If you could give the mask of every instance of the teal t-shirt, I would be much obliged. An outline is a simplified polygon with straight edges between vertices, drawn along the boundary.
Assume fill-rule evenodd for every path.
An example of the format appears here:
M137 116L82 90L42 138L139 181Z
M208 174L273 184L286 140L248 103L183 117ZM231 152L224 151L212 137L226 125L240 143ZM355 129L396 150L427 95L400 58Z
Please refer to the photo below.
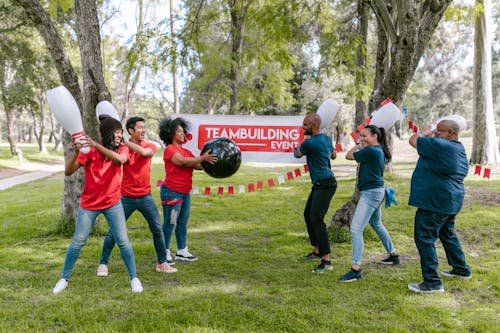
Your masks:
M313 184L320 180L328 179L333 177L333 173L331 169L330 159L333 151L333 147L331 138L325 134L321 133L313 136L310 138L303 141L299 148L302 155L306 155L307 163L311 179Z
M375 146L368 146L361 149L353 154L355 159L359 164L358 183L358 187L360 191L384 187L384 181L383 176L385 164L385 159L383 149L379 144Z
M442 138L417 138L417 151L419 155L419 159L411 179L411 190L409 200L409 205L443 214L455 215L459 212L462 206L465 192L463 181L468 172L468 162L464 147L460 142Z

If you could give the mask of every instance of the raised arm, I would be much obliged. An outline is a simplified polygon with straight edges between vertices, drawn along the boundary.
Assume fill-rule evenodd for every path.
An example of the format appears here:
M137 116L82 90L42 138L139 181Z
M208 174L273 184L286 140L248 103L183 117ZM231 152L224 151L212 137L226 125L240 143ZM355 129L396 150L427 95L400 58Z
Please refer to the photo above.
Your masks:
M138 154L144 157L151 157L154 155L154 151L151 148L147 147L145 148L131 141L127 140L124 139L124 141L125 145L129 147L129 149L131 149Z
M179 167L189 168L193 168L199 170L203 169L201 165L202 162L207 162L213 165L217 160L216 155L210 154L210 151L208 151L203 154L197 157L186 157L182 156L178 151L170 159L172 163Z

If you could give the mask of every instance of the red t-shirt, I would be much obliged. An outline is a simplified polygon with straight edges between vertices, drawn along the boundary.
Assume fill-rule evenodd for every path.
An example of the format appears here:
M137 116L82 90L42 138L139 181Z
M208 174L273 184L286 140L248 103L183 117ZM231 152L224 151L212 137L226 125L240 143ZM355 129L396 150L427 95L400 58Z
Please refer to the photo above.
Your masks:
M116 204L121 199L121 191L120 191L122 171L121 164L116 164L107 158L100 152L94 148L91 148L90 152L86 154L80 152L76 160L85 167L85 184L81 195L80 204L81 208L88 210L99 210L108 208ZM128 155L128 147L121 145L118 150L118 154L124 154Z
M189 167L179 167L174 164L170 160L173 155L178 152L184 157L194 157L194 155L188 150L181 147L180 148L170 143L165 149L164 153L165 173L166 173L164 182L165 186L169 189L183 194L187 194L191 191L192 185L192 180L193 168Z
M137 153L132 149L129 148L128 162L123 165L123 176L121 186L121 191L122 195L135 198L144 196L150 193L151 191L150 172L152 157L145 157ZM154 154L157 149L156 145L150 142L145 141L141 141L139 145L144 148L151 148Z

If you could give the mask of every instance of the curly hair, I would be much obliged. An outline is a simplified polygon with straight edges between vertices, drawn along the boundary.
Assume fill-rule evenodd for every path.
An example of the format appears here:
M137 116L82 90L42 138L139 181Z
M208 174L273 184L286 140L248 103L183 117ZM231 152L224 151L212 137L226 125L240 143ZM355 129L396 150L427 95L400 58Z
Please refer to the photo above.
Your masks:
M166 146L172 143L173 135L174 137L175 132L180 125L186 134L188 134L190 127L190 123L182 118L177 118L173 119L169 118L165 118L160 121L159 127L159 136Z
M374 125L367 125L363 128L368 129L369 129L372 135L376 135L377 137L377 141L381 146L383 150L386 163L390 163L392 156L387 143L385 129L381 127L380 128Z

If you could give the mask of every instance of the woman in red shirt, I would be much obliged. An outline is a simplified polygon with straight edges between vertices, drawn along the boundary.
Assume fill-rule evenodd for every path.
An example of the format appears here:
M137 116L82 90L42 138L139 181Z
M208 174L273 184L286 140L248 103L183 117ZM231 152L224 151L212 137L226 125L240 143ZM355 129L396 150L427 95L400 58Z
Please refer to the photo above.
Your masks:
M159 129L159 136L166 146L164 152L165 174L165 179L160 189L160 193L163 209L164 223L162 227L164 233L167 252L167 259L171 259L169 247L172 234L174 228L177 244L177 249L175 259L183 261L196 261L197 257L188 252L187 241L187 224L189 219L190 209L190 193L192 186L192 179L193 169L202 170L201 162L216 163L217 157L208 151L200 156L196 157L188 150L183 148L182 144L186 142L186 138L189 128L189 123L181 118L174 119L163 119L160 124Z
M114 238L119 247L121 256L126 266L130 279L132 292L142 292L143 288L137 276L133 250L127 235L125 215L121 202L121 189L122 164L126 163L128 158L128 147L121 144L123 131L120 122L110 117L106 117L101 122L99 127L102 139L102 145L86 136L84 145L91 147L90 153L86 154L79 152L81 144L75 144L75 153L67 162L65 168L65 175L69 176L83 166L85 170L85 184L82 192L72 241L67 251L60 280L57 283L53 289L53 293L57 294L67 287L71 271L79 256L81 249L87 241L92 226L98 215L104 214Z

